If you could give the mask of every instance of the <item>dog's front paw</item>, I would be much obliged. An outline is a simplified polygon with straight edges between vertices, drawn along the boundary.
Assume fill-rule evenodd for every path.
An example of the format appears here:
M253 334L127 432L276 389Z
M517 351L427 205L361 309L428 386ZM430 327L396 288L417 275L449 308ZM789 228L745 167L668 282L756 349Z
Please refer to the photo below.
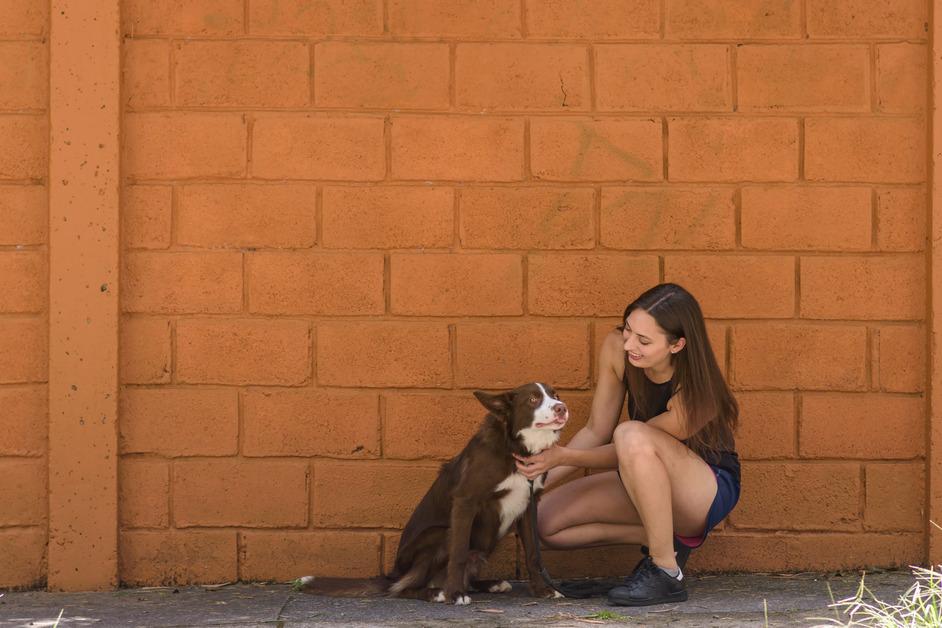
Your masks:
M443 596L443 601L457 605L470 605L471 600L467 593L459 591L453 592L444 591Z

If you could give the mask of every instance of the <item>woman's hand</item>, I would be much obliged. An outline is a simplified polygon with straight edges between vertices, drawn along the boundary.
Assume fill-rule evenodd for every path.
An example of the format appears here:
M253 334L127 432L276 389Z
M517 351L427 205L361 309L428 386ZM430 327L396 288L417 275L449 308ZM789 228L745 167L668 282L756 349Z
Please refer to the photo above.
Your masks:
M518 471L530 480L534 479L553 468L565 464L565 457L568 450L564 447L555 445L537 454L527 457L518 456L514 454Z

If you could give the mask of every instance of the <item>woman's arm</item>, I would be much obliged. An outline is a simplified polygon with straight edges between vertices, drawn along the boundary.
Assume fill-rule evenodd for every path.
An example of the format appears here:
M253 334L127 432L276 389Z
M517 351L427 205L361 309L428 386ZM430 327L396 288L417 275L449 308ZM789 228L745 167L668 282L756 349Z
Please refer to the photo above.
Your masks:
M599 376L592 402L589 418L585 426L574 435L563 449L572 451L575 456L571 462L552 468L547 476L546 485L556 484L579 468L614 468L616 464L614 457L614 451L610 444L624 402L626 388L622 378L624 363L623 339L616 329L606 336L600 351L598 361L598 370ZM609 455L604 453L596 454L590 453L600 447L611 451L612 460L611 464L605 465L604 460L596 457Z

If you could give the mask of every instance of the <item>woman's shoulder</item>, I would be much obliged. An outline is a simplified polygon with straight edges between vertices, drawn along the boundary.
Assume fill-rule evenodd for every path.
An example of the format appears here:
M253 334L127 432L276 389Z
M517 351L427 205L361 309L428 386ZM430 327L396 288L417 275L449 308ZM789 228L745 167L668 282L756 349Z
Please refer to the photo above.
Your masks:
M625 363L624 342L621 331L616 328L606 334L602 342L599 357L600 366L611 368L620 381L624 377Z

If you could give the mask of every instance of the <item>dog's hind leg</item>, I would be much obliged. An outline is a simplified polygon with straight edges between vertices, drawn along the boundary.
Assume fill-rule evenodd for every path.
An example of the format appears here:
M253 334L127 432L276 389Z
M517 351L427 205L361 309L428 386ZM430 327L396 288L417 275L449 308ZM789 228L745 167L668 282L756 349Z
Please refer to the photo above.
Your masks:
M512 590L512 586L507 580L472 580L470 584L472 589L479 592L502 593L508 592Z

